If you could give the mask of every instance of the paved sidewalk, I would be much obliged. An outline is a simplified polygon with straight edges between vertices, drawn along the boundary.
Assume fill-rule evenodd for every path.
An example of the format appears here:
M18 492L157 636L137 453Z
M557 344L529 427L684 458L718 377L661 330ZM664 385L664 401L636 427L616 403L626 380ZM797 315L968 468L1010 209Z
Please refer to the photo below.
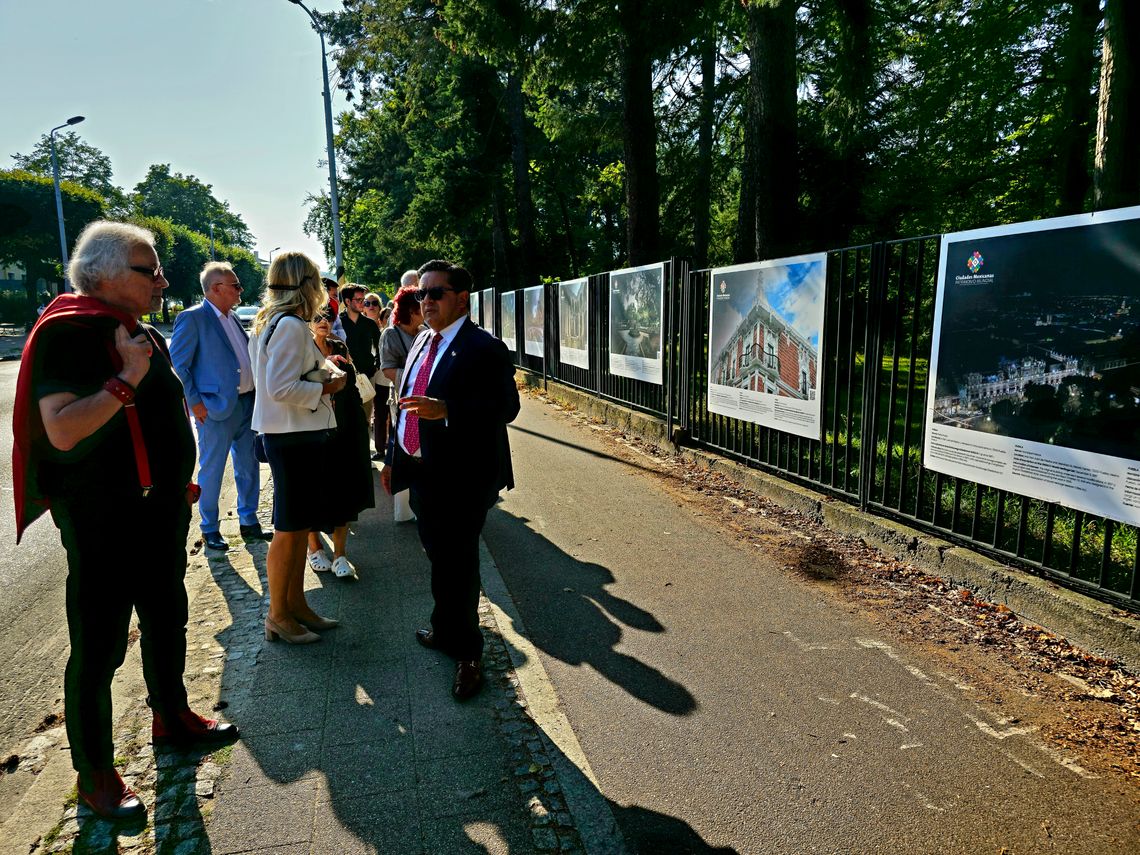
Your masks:
M195 709L221 708L220 715L242 727L243 740L211 756L153 753L149 744L149 717L140 697L121 718L116 743L125 775L151 808L145 829L116 828L70 805L58 827L32 852L197 853L431 853L620 852L624 849L607 802L600 795L533 648L519 633L521 624L488 552L483 548L484 580L494 602L480 601L486 641L486 688L463 705L451 699L452 661L415 643L413 630L425 624L431 608L428 566L413 525L392 524L390 500L379 490L378 508L367 512L353 530L348 549L361 578L351 581L305 571L309 600L318 612L343 621L317 644L297 647L264 642L266 544L242 544L231 516L222 528L233 547L225 554L195 555L190 560L209 563L210 576L192 597L187 682Z

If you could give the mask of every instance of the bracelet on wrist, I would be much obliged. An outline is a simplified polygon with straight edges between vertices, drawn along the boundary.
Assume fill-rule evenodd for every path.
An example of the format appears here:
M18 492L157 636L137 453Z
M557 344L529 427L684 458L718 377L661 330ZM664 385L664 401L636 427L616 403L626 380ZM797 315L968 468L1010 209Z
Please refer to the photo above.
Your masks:
M117 376L113 376L104 383L103 389L111 394L125 406L133 402L137 390L131 385Z

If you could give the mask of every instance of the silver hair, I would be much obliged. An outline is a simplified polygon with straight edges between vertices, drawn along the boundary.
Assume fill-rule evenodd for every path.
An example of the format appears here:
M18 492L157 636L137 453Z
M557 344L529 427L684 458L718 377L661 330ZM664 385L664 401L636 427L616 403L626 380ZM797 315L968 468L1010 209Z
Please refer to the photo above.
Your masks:
M406 270L401 276L400 281L400 286L402 287L418 285L419 281L419 275L418 271L414 269Z
M139 245L155 246L155 236L150 230L128 223L97 220L86 225L79 235L69 261L68 272L71 283L76 292L89 295L93 293L100 281L108 281L122 274L130 266L130 256L133 249Z
M223 272L233 272L233 265L227 261L211 261L206 263L203 267L199 278L203 293L207 292L212 282L214 275Z

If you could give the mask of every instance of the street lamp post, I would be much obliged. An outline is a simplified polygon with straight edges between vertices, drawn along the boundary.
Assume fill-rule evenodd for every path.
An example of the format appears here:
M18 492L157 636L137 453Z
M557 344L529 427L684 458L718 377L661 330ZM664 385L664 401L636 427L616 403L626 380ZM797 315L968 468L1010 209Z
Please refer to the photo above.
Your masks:
M268 259L270 264L272 263L272 259L273 253L281 249L281 246L279 246L274 248L269 251L269 259Z
M52 129L49 133L49 140L52 165L54 192L60 239L63 276L63 291L67 292L71 290L68 277L68 266L69 262L64 218L63 215L58 162L54 140L54 133L62 128L74 125L84 121L85 116L73 116L63 124Z
M211 260L216 260L215 252L214 233L214 224L212 221L209 225L210 229L210 250Z
M323 32L315 15L301 0L289 0L304 10L309 17L320 38L324 89L323 91L327 149L330 180L331 213L336 267L338 271L343 267L341 232L339 218L339 206L332 121L331 95L328 73L325 42Z

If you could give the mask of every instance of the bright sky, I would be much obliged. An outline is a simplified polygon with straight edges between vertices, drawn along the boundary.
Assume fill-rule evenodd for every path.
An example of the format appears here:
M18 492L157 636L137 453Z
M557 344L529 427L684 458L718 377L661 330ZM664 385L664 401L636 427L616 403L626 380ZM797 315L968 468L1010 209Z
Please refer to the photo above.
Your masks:
M0 0L0 165L13 168L12 153L29 153L42 134L76 114L87 119L72 129L111 158L114 183L130 191L153 163L171 163L173 171L195 175L244 219L255 237L257 252L265 259L275 247L305 251L319 263L326 261L320 243L304 234L305 198L328 186L324 124L319 40L303 10L287 0ZM340 8L338 0L305 0L311 10L325 12ZM334 88L333 119L347 104Z

